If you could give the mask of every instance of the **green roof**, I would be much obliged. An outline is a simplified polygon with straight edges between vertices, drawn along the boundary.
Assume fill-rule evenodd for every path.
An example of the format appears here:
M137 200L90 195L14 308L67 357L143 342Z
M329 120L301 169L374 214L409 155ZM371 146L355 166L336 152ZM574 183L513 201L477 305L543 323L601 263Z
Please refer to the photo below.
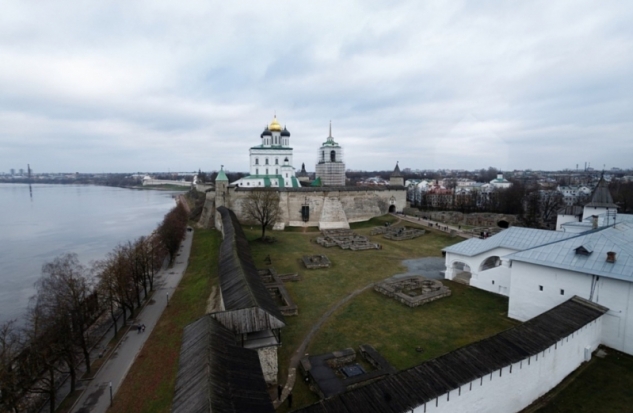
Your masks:
M218 173L217 178L216 176L216 181L227 181L229 180L223 169L223 167L221 167L221 169Z

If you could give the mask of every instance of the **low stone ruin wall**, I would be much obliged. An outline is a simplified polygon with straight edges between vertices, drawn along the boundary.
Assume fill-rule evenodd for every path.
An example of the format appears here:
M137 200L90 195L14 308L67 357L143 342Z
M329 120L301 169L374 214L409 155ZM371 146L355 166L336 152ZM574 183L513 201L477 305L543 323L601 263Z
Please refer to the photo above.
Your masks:
M451 295L450 289L437 280L433 280L420 276L412 276L410 277L395 279L391 278L374 285L374 290L394 299L410 307L416 307Z

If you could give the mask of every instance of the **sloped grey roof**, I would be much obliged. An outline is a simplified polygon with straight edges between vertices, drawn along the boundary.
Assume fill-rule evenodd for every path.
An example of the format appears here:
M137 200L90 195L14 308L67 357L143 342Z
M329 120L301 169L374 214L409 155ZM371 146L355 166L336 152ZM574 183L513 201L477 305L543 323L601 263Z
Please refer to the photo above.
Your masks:
M257 352L236 346L235 335L209 316L205 316L184 328L174 398L171 413L241 413L245 412L260 413L273 413L274 409L266 385Z
M609 309L575 296L556 307L520 325L483 340L458 349L409 369L359 388L321 401L295 412L313 413L406 413L465 384L541 352L603 315Z
M402 176L398 163L397 163L394 169L394 170L390 176L393 177L402 177Z
M511 227L495 235L483 240L473 238L457 244L444 248L443 251L468 256L474 256L491 250L495 248L505 248L520 251L541 245L573 237L579 234L575 234L555 231L516 227Z
M625 221L618 223L614 226L604 228L579 234L572 238L508 255L508 259L558 268L584 273L629 281L633 282L633 223ZM593 249L590 255L576 254L576 249L581 246L589 246ZM616 252L616 263L611 263L606 262L607 252Z
M602 207L617 208L617 205L614 204L613 199L608 188L607 183L602 176L592 195L591 202L585 206L592 207Z
M224 237L220 247L219 262L219 273L221 293L226 311L260 308L276 320L259 317L257 322L250 324L258 331L271 328L275 324L280 323L285 324L284 317L264 285L253 261L247 240L234 212L222 206L216 210L221 213Z
M571 206L566 206L560 209L557 213L560 215L572 215L576 216L584 214L583 213L583 207L577 205L573 205Z

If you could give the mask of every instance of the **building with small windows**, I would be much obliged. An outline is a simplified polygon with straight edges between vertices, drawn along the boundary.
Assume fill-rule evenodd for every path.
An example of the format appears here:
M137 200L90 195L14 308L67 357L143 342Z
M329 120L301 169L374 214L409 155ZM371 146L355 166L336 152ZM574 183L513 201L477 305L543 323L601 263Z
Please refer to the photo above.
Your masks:
M343 151L341 146L336 142L332 136L332 130L331 123L330 121L329 134L326 140L319 149L318 156L318 161L316 165L316 179L320 179L321 185L330 187L335 186L345 186L346 177L345 176L345 165L343 162Z
M509 297L508 316L521 321L528 320L553 308L574 295L609 309L605 314L600 335L600 343L629 354L633 354L633 215L616 214L616 208L606 185L602 179L592 195L592 201L585 206L584 220L564 222L561 230L554 231L526 228L512 227L493 236L482 239L470 239L443 249L446 265L445 278L463 282L472 286ZM580 217L581 211L573 211L574 217Z

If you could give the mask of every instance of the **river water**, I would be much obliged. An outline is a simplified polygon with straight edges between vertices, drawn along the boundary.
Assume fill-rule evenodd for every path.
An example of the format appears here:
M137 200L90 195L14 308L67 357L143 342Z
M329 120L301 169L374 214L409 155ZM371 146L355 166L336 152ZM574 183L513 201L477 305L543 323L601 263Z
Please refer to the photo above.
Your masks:
M150 190L140 190L84 185L56 185L34 184L31 193L27 184L0 184L0 323L15 318L21 319L30 298L35 292L33 285L40 276L43 264L66 252L76 252L83 265L89 265L91 261L101 259L117 245L150 234L162 220L164 215L174 206L173 192Z

